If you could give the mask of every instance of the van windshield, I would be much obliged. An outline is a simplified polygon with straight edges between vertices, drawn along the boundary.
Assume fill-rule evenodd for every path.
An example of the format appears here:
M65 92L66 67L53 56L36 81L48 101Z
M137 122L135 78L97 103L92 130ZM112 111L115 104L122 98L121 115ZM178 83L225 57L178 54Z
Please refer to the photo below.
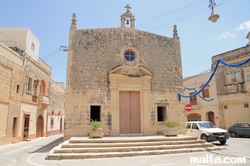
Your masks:
M199 128L214 128L214 125L212 123L208 122L200 122L199 124L198 122Z

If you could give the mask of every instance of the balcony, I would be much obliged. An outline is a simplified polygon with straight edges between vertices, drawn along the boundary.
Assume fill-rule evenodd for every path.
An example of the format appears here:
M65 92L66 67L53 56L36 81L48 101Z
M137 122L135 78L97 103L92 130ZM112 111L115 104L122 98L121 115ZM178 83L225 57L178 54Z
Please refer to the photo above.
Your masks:
M229 84L224 86L225 92L225 94L231 94L238 93L242 93L246 92L245 87L244 89L244 84Z
M38 106L39 110L45 110L49 104L49 97L44 95L40 95L39 98L38 102Z

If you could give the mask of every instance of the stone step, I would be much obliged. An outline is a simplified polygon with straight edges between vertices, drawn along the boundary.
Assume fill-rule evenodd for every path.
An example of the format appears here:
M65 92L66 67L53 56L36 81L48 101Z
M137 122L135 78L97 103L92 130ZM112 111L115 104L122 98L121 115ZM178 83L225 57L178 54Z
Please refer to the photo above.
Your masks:
M170 141L162 141L144 142L124 142L118 143L120 142L110 143L69 143L69 142L62 144L62 148L85 148L102 147L125 147L134 146L138 146L157 145L171 145L178 144L176 145L183 144L190 144L201 143L205 143L205 141L203 140L199 140L195 139L197 140L188 140Z
M71 159L99 158L121 157L136 156L153 155L175 153L181 153L194 152L215 150L226 149L219 147L213 147L213 143L207 143L203 140L197 139L197 137L193 137L182 135L176 137L154 136L148 136L126 137L107 137L91 139L87 137L73 137L69 140L65 141L56 147L53 148L48 154L46 158L50 160Z
M89 148L66 148L56 149L55 148L54 153L89 153L108 152L124 152L141 151L160 150L172 149L191 148L207 147L211 147L214 145L210 143L200 143L198 144L192 144L174 145L170 145L152 146L139 146L121 147L107 147Z
M87 137L83 137L82 139L78 137L72 137L69 141L69 143L92 143L108 143L125 142L147 142L164 141L171 141L188 140L197 140L197 137L188 136L182 137L177 137L179 136L173 137L163 137L165 136L159 137L155 137L151 138L146 136L146 137L111 137L96 138L92 139Z
M141 151L123 152L115 152L97 153L54 153L50 151L46 158L48 160L52 160L71 159L83 159L98 158L102 158L121 157L142 156L149 155L159 155L168 154L185 153L200 152L218 150L223 150L226 148L220 147L209 147L205 148L187 148L177 149L159 150Z

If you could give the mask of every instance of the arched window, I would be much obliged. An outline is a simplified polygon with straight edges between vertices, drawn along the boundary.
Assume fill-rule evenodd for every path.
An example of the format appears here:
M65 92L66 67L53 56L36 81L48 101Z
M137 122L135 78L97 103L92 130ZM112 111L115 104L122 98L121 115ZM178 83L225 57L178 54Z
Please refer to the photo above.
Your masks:
M43 80L41 80L41 89L40 93L43 95L45 95L46 91L46 82Z

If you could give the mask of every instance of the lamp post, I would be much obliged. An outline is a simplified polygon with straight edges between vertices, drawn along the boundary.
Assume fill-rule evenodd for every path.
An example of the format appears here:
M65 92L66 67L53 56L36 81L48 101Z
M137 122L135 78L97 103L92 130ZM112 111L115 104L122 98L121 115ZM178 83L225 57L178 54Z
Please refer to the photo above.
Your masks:
M208 7L212 9L211 15L210 15L208 19L214 23L215 23L220 16L221 15L216 14L214 10L214 6L217 4L213 1L215 0L209 0L209 6Z

